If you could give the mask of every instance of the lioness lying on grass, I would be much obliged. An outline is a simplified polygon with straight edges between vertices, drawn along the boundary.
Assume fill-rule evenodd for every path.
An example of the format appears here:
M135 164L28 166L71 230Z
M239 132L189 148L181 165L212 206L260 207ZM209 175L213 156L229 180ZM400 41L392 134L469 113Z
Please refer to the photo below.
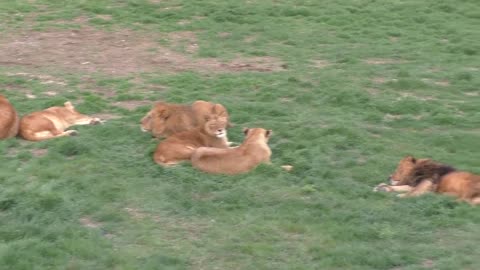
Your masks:
M245 173L253 169L261 163L270 163L271 151L267 143L272 133L271 130L266 130L262 128L248 128L244 130L246 137L241 145L237 147L226 149L221 149L206 147L201 147L195 150L192 156L191 160L194 167L209 173L222 174L236 174Z
M436 192L455 196L462 200L475 205L480 203L480 175L476 175L468 172L458 171L451 166L439 163L430 159L417 159L411 156L407 156L401 160L395 172L389 178L391 186L383 183L375 187L374 191L399 192L406 192L397 196L403 197L418 196L430 192Z
M177 133L160 142L155 151L154 156L155 162L163 166L173 165L185 160L190 160L193 151L199 147L205 146L219 148L228 148L226 127L228 123L226 117L219 117L215 115L214 116L206 117L204 125L190 130Z
M91 117L77 112L71 102L65 102L63 107L51 107L41 111L31 113L23 117L22 118L20 124L20 134L24 139L32 141L40 141L48 139L66 136L76 135L78 132L74 130L65 130L69 127L75 125L89 125L102 123L103 121L98 118Z
M15 109L8 100L4 96L0 95L0 139L4 139L13 137L17 135L19 126L19 118L17 113Z

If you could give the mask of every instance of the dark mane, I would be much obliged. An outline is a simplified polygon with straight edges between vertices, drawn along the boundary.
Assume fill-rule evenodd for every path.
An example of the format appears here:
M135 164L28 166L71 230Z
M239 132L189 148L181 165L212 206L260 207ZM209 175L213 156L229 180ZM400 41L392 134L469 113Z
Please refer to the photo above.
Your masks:
M451 166L443 164L430 160L426 160L423 162L419 162L412 171L409 177L410 182L412 186L416 186L422 181L426 179L431 179L434 184L439 184L438 183L443 176L451 172L456 171L456 169Z

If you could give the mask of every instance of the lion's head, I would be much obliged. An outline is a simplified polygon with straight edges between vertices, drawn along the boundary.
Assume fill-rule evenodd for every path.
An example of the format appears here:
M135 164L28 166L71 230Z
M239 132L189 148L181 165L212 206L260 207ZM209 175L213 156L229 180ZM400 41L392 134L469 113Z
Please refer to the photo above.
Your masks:
M444 175L451 172L456 170L453 167L436 162L430 159L417 159L412 156L405 156L399 163L395 171L389 178L391 185L406 185L415 186L423 180L428 179L435 183Z
M228 119L225 117L221 117L214 115L208 115L210 116L205 116L205 122L204 129L207 134L211 136L219 138L223 138L227 136Z
M243 131L245 135L245 141L250 140L260 140L263 142L267 143L272 134L272 130L268 130L261 128L244 128Z
M391 185L407 185L410 177L412 173L415 168L417 160L414 157L410 156L405 156L399 163L395 171L389 178Z
M150 132L157 137L163 135L168 126L167 122L172 114L173 112L172 105L164 102L157 102L149 112L142 118L141 123L141 130L145 132Z

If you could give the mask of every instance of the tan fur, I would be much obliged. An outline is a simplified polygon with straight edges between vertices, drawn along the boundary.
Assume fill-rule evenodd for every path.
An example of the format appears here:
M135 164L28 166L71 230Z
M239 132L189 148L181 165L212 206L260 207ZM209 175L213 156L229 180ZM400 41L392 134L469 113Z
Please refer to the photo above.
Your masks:
M193 166L205 172L217 174L227 174L231 175L245 173L253 169L261 163L270 163L271 151L267 143L271 134L271 130L266 130L262 128L254 128L245 130L246 137L241 145L235 148L223 149L219 149L204 147L199 148L193 153L191 161Z
M75 125L81 125L98 124L103 122L98 118L94 118L77 112L71 102L66 102L63 107L51 107L42 111L34 112L27 115L22 118L20 124L20 134L24 139L32 141L40 141L53 138L74 135L78 132L74 130L65 130L69 127Z
M147 114L141 119L141 129L145 132L151 132L153 136L161 138L162 137L166 137L176 133L189 130L199 126L203 126L205 122L205 116L214 115L221 117L224 117L229 121L229 115L226 109L223 105L199 100L189 105L167 103L165 102L157 102ZM230 127L230 122L226 127Z
M450 195L457 197L461 200L466 201L472 204L480 204L480 175L476 175L468 172L458 171L452 167L429 159L416 159L410 155L401 160L396 170L389 178L391 185L383 184L378 185L374 190L377 191L388 191L407 192L398 196L405 197L418 196L428 192L435 192Z
M19 127L19 117L15 109L9 101L4 96L0 95L0 139L4 139L13 137L17 135Z
M204 146L220 148L228 148L226 137L226 133L227 119L224 117L213 116L208 118L203 126L174 134L159 143L154 154L154 159L156 163L164 166L173 165L185 160L190 160L193 151L198 148Z

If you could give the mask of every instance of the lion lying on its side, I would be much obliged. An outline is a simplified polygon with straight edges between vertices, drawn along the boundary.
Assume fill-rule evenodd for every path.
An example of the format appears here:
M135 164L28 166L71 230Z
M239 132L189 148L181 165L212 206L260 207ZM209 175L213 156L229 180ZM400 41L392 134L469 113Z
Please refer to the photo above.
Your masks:
M0 95L0 139L4 139L13 137L17 135L19 126L19 118L14 108L4 96Z
M219 174L236 174L245 173L253 169L261 163L270 163L271 151L267 143L272 133L271 130L266 130L262 128L253 128L244 130L246 137L241 145L237 147L226 149L219 149L204 147L198 148L193 154L191 160L193 166L205 172Z
M225 117L212 116L210 117L206 117L204 125L187 131L176 133L159 143L154 154L154 158L155 162L163 166L174 165L184 160L189 160L193 152L196 148L204 146L222 148L228 148L227 139L227 130L226 132L227 120Z
M374 191L399 192L407 192L398 196L403 197L418 196L431 191L441 193L457 196L461 200L466 201L473 205L480 204L480 175L476 175L471 173L457 170L450 166L436 162L430 159L417 159L411 156L407 156L401 160L395 172L389 178L391 186L383 183L375 187Z
M39 141L59 137L75 135L79 132L72 130L64 131L69 127L75 125L85 125L102 123L103 121L98 118L94 118L77 112L71 102L65 102L63 107L57 107L57 106L48 108L42 111L34 112L23 117L22 118L20 124L20 134L24 139L32 141Z
M176 104L161 102L157 102L153 107L141 120L141 129L145 132L151 132L154 137L166 137L176 133L189 130L204 124L206 116L213 115L226 118L227 122L227 127L230 127L228 112L224 106L220 104L216 104L209 102L198 100L190 105Z

